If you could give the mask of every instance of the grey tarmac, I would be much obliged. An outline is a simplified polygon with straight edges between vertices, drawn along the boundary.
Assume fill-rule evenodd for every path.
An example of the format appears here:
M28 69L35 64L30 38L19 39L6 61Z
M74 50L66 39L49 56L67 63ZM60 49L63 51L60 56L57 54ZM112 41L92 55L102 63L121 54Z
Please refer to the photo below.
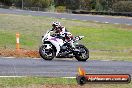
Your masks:
M70 60L64 59L66 60L61 60L61 58L57 59L56 57L55 59L51 61L47 61L40 58L39 59L25 58L9 58L1 57L0 60L0 76L36 76L53 77L75 77L77 75L78 71L78 67L81 67L85 69L87 73L100 74L131 74L132 76L132 62L122 61L110 61L92 60L88 60L85 62L79 62L76 60Z
M22 10L14 9L4 9L0 8L0 14L16 14L21 15L21 14L25 15L40 16L52 17L64 19L76 20L87 21L99 22L104 23L121 24L132 25L132 17L119 17L105 16L93 15L89 15L75 14L60 13L47 12L37 11Z

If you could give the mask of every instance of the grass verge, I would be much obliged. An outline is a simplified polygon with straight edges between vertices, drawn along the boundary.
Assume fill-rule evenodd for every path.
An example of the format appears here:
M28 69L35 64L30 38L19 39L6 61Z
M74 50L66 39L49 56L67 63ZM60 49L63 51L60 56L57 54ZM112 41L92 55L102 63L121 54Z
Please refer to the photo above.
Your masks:
M132 87L132 83L126 84L96 84L98 83L94 84L86 84L82 86L80 86L76 83L76 79L60 78L52 78L36 77L25 77L21 78L0 78L0 88L63 88L61 87L66 88L70 88L68 87L73 88L130 88Z
M33 84L37 84L35 85L40 84L38 85L47 84L64 84L62 85L66 84L64 85L73 84L77 84L75 79L61 78L51 78L37 77L29 77L15 78L16 77L12 78L7 78L9 77L5 78L0 78L0 88L12 87L19 86L27 86Z

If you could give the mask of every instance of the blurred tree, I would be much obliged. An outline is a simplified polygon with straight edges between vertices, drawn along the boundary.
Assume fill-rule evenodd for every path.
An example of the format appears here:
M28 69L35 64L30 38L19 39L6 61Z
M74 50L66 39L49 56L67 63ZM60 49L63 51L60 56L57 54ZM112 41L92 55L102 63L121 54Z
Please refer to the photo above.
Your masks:
M80 2L80 9L87 10L91 10L92 8L92 1L94 0L82 0L78 1Z
M23 0L24 1L24 5L30 7L30 6L34 7L37 6L41 7L46 8L51 5L51 4L53 0ZM12 3L15 3L16 5L21 7L22 1L22 0L0 0L0 2L1 2L7 5L12 5Z
M112 5L114 6L112 7L115 12L132 12L132 1L120 1L118 2Z
M20 0L0 0L0 2L4 3L6 5L13 5L11 4L19 1Z
M79 9L80 3L79 4L80 0L65 0L66 8L69 9L73 10L78 9Z
M24 1L23 5L24 3L24 6L29 7L38 7L45 8L62 6L61 8L64 7L66 7L66 9L73 9L71 10L80 9L87 10L92 11L90 10L103 11L113 11L111 10L118 11L130 11L131 9L131 2L129 1L132 1L132 0L23 0ZM6 5L11 6L13 4L15 4L15 6L20 7L22 6L22 0L1 0L0 1L1 2ZM125 9L126 7L127 5L127 9ZM119 7L117 6L120 5Z
M37 5L43 8L47 8L52 4L52 0L37 0L36 4L39 4Z
M55 5L56 7L59 6L66 6L66 0L54 0Z

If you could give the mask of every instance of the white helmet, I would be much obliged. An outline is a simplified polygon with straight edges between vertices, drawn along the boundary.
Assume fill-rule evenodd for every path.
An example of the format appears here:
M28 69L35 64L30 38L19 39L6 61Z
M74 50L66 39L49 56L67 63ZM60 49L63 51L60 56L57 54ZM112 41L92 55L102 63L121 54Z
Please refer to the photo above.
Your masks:
M53 21L52 26L57 28L61 26L60 22L54 22Z

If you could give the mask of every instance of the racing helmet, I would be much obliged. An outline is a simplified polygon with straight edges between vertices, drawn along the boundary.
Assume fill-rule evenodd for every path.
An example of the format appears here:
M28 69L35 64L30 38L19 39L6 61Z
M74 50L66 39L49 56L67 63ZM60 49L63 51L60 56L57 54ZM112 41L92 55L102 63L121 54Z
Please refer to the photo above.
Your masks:
M61 26L60 22L53 22L52 24L53 28L57 28Z

